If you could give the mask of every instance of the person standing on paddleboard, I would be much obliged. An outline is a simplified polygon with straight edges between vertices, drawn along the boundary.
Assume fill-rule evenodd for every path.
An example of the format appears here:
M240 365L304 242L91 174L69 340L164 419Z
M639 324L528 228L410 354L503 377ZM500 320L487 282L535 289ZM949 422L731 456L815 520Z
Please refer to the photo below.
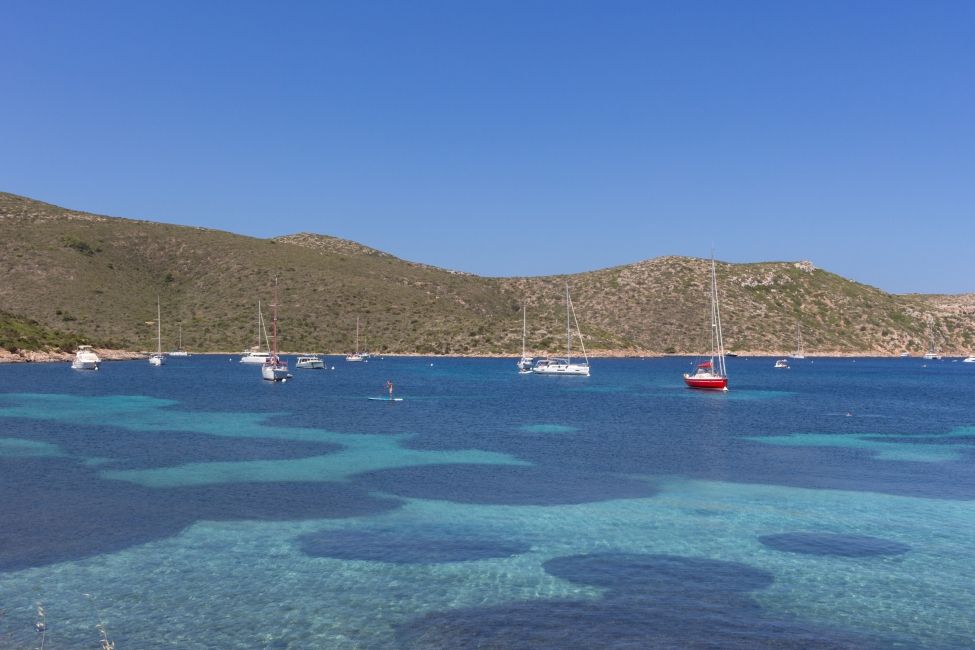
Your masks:
M393 392L394 386L392 381L391 380L387 380L386 385L387 390L388 388L389 399L392 400L393 398Z

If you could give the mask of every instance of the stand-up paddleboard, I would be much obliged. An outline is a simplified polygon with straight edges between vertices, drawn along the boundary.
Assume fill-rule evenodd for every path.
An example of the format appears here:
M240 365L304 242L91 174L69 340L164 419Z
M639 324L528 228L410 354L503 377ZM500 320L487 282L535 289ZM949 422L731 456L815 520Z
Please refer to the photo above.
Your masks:
M369 397L366 399L373 401L388 401L399 402L403 401L403 398L378 397Z

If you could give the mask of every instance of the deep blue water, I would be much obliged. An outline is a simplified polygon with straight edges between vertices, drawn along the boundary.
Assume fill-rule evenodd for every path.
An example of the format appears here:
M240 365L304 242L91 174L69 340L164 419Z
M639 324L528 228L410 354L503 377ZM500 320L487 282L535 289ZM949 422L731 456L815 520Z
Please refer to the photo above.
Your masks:
M617 648L686 647L963 648L975 646L975 367L957 362L910 359L795 359L790 370L774 370L771 359L729 359L732 390L724 394L685 389L680 374L692 366L689 358L594 360L591 378L518 376L512 359L385 358L358 365L330 357L331 371L302 371L284 385L261 382L258 369L225 356L196 356L153 369L144 362L109 362L98 372L77 372L60 363L0 366L0 647L35 647L36 604L43 603L48 625L45 648L97 647L99 621L119 648ZM391 379L402 403L374 402Z

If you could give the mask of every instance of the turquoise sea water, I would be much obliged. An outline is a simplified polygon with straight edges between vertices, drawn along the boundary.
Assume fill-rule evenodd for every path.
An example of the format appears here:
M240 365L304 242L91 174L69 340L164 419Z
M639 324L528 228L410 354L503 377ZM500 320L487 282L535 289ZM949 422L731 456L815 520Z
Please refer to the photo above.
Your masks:
M691 391L680 380L691 359L595 360L591 378L518 376L512 359L377 358L360 365L329 358L333 371L298 371L285 385L261 382L258 370L221 355L172 360L160 369L141 362L107 362L99 372L76 372L63 365L0 366L0 648L37 647L37 604L46 610L45 649L98 647L100 622L119 648L504 648L685 647L967 648L975 646L975 369L968 364L901 359L808 359L774 371L771 359L730 359L731 389L727 394ZM401 403L373 402L392 378Z

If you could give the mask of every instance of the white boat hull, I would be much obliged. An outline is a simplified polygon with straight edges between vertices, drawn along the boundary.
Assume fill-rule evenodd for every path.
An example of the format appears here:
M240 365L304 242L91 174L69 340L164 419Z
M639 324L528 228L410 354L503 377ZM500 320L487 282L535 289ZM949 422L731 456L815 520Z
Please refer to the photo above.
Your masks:
M78 370L98 370L101 361L97 354L92 350L90 346L85 345L80 347L72 363L71 368Z
M534 374L557 375L589 376L590 370L589 365L575 364L550 364L545 366L533 368L532 371Z
M269 357L266 353L250 353L241 357L240 363L249 364L262 364L266 363Z
M320 359L313 360L298 360L294 366L298 369L324 369L325 367L324 362Z
M346 357L345 360L348 362L360 362L364 360L362 356L360 355L354 354Z
M188 352L181 350L176 350L178 351L173 351L168 353L169 358L170 357L187 357L189 356Z
M262 367L262 379L270 381L280 381L285 380L291 377L288 371L287 365L275 365L267 364Z
M165 364L165 357L160 354L154 354L149 359L149 364L152 366L160 366Z

